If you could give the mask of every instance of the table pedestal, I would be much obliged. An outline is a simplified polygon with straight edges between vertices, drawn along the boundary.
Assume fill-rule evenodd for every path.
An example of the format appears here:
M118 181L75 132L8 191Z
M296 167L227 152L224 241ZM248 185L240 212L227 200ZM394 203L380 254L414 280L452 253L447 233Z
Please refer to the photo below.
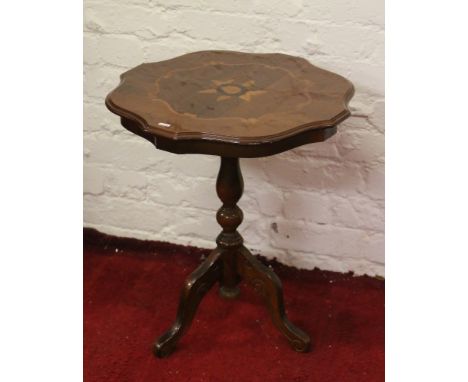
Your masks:
M243 214L237 203L243 194L243 181L238 158L221 157L221 164L216 185L217 194L223 203L216 216L218 223L224 228L216 240L217 246L203 263L186 279L181 295L176 319L171 328L158 339L154 346L154 354L159 357L165 357L173 352L178 341L190 325L200 302L209 289L218 281L220 285L219 293L223 298L233 299L237 297L239 293L238 285L241 279L246 280L263 299L268 309L274 324L285 336L294 350L300 352L307 352L310 347L310 338L306 333L292 324L286 316L284 307L282 286L280 280L273 271L258 261L243 244L242 236L236 231L243 219Z

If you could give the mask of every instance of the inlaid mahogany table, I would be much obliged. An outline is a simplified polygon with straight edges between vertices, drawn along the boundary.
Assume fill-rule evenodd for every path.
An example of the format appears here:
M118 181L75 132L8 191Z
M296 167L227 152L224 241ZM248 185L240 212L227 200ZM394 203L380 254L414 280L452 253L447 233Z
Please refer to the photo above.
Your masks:
M142 64L122 74L120 85L107 96L106 104L110 111L120 116L122 125L130 131L152 142L156 148L178 154L194 153L216 155L222 158L215 188L222 204L215 217L223 229L216 240L217 246L208 257L186 280L182 290L176 320L170 329L158 339L154 346L155 356L162 357L169 355L175 348L177 342L188 328L203 297L217 281L220 285L219 293L223 298L234 299L239 293L238 283L243 279L248 282L264 300L274 324L284 335L294 350L306 353L310 347L310 338L306 333L292 324L285 315L281 282L274 272L256 259L243 244L243 239L236 229L243 221L243 213L236 204L243 194L243 181L238 159L273 155L304 144L323 141L335 134L337 125L351 115L347 106L354 92L353 85L343 77L312 65L304 59L283 54L253 54L225 51L206 51L192 53L162 62Z

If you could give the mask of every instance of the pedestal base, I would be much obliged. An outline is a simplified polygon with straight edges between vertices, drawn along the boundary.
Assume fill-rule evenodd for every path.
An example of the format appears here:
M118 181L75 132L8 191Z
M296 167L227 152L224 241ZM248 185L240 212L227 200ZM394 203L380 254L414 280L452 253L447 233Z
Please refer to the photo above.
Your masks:
M280 280L273 271L258 261L243 244L243 239L236 229L242 221L243 215L240 209L236 204L242 195L243 189L243 182L238 158L222 158L216 186L218 195L223 203L217 214L217 220L223 229L217 239L217 247L209 256L186 280L181 295L176 320L170 329L158 339L154 346L154 354L159 357L166 357L175 350L176 344L190 325L200 302L207 292L216 282L220 283L219 293L223 298L233 299L237 297L239 293L238 285L242 278L262 297L274 324L284 335L294 350L300 352L307 352L310 348L310 338L306 333L292 324L286 316L284 307L282 286Z
M284 307L282 287L280 280L273 271L258 261L246 248L242 247L236 256L237 270L242 278L253 287L257 294L262 297L268 309L273 322L278 329L283 333L293 349L299 352L307 352L310 348L310 339L308 335L290 322L286 316ZM158 357L166 357L174 351L178 341L190 325L200 301L216 281L221 281L223 263L222 258L222 253L217 248L187 279L182 292L176 320L172 327L158 339L154 346L154 354ZM229 288L221 286L220 293L224 298L234 299L239 293L239 287Z

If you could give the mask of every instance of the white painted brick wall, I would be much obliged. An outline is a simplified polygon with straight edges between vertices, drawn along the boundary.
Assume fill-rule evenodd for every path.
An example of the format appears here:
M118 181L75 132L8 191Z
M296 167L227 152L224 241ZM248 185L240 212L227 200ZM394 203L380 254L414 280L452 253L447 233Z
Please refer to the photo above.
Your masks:
M226 49L250 52L280 52L304 57L313 63L346 76L357 88L351 105L354 116L341 125L337 135L327 142L304 146L272 157L241 160L245 183L245 192L240 204L245 216L240 229L249 247L266 256L297 267L311 269L317 266L323 269L384 275L384 0L378 0L167 0L129 0L125 1L85 0L84 58L85 62L84 203L84 224L110 234L211 247L220 229L215 220L215 211L220 205L215 192L215 181L219 164L219 158L199 155L176 155L157 150L148 142L133 135L120 126L119 118L105 109L104 100L107 93L118 84L120 73L142 62L159 61L192 51L208 49Z

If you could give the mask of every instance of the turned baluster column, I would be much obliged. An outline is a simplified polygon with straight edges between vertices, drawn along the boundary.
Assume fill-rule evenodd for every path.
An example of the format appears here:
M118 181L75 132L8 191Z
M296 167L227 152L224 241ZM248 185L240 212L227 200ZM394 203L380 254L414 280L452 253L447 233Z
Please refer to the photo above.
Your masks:
M223 203L222 207L218 211L216 216L218 222L223 228L222 232L217 237L216 241L218 248L221 252L222 268L222 276L220 282L220 295L225 298L235 298L239 293L238 285L240 278L237 272L237 257L243 242L242 236L237 232L237 228L241 223L243 219L243 214L237 203L241 197L243 192L243 181L238 158L221 157L221 163L216 185L217 194Z

